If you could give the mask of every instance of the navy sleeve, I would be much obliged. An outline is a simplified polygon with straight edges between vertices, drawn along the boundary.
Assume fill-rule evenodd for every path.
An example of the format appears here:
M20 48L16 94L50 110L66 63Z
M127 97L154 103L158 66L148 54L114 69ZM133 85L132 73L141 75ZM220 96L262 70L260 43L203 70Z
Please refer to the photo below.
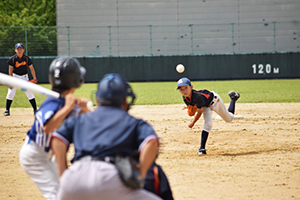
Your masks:
M139 146L139 150L141 150L144 145L145 144L150 140L154 138L157 138L157 135L156 135L154 130L153 129L149 124L142 120L139 120L137 130L138 133L137 138L137 142Z
M67 119L63 125L59 128L57 130L55 134L53 135L67 141L69 144L72 143L73 143L73 132L77 122L76 121L77 118L76 117L72 117L72 118Z

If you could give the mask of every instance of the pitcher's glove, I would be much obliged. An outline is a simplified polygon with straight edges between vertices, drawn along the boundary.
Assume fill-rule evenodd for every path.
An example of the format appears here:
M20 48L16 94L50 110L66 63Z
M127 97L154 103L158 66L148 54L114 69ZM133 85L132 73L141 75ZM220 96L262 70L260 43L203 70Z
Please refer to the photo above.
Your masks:
M144 182L143 178L142 178L139 170L137 167L137 162L132 158L128 156L117 156L115 159L115 165L118 171L120 177L123 183L128 187L133 190L142 188L144 186Z
M194 106L190 105L187 106L187 112L189 116L194 116L197 110L197 108L196 103Z
M37 84L38 82L38 80L36 79L32 79L30 80L29 81L29 82Z

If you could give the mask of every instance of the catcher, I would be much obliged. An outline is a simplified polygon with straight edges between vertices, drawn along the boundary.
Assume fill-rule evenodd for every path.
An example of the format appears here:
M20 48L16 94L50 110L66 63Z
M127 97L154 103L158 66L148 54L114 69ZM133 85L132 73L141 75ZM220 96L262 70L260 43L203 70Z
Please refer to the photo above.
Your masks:
M35 70L33 66L33 64L30 58L26 55L24 55L24 51L25 51L24 47L22 43L17 43L15 46L15 50L16 54L10 58L7 62L9 66L9 75L17 78L29 81L27 68L28 66L30 70L33 77L32 82L36 83L38 82L36 76ZM9 86L8 91L6 98L6 109L4 113L4 116L10 116L10 108L13 100L16 93L16 88L10 87ZM34 94L33 93L29 91L25 91L26 94L32 106L35 115L37 108Z
M127 113L134 101L135 95L128 83L124 81L122 77L117 74L106 74L98 85L98 89L96 93L98 107L95 111L77 116L68 120L54 133L51 145L57 159L60 176L60 186L57 197L58 200L69 199L75 200L104 199L120 199L124 200L139 199L162 199L154 194L142 188L144 179L149 168L156 157L158 149L158 138L151 126L143 120L137 119ZM72 164L67 170L66 154L70 143L74 143L75 153ZM137 150L139 153L138 166L130 157L135 154Z
M200 148L197 153L199 155L207 153L205 147L209 133L212 128L212 111L215 111L223 120L227 122L231 122L234 118L235 106L236 101L239 99L240 95L239 93L232 91L228 93L231 100L228 110L227 109L221 98L218 94L213 91L203 90L194 90L189 79L185 77L178 80L177 85L177 90L182 94L184 102L187 106L189 116L195 116L192 122L189 123L187 127L192 128L199 119L203 112L204 122L204 127L202 131Z

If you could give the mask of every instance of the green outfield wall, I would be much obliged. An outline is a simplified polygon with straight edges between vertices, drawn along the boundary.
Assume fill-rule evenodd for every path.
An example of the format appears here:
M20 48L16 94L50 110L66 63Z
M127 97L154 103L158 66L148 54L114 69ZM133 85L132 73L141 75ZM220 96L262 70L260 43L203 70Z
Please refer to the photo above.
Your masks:
M278 53L226 55L197 55L175 56L152 56L130 57L77 57L81 64L88 70L85 78L86 82L98 82L103 75L107 73L119 73L129 81L134 82L161 81L175 81L184 76L194 80L221 80L244 79L271 79L294 78L300 78L300 52L295 53ZM50 64L54 57L46 57L42 58L32 58L37 75L40 83L48 83L48 69ZM8 67L7 62L8 58L0 58L0 72L4 73L8 73ZM187 68L182 74L176 73L175 66L180 63Z

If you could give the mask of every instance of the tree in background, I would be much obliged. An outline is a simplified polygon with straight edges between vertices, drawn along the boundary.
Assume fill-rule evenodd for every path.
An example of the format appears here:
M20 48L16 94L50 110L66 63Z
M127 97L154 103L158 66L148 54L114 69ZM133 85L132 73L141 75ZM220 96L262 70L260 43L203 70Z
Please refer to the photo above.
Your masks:
M27 51L30 56L56 56L57 54L56 10L56 0L6 0L0 2L0 56L11 56L14 52L14 44L21 42L25 45L27 44Z

